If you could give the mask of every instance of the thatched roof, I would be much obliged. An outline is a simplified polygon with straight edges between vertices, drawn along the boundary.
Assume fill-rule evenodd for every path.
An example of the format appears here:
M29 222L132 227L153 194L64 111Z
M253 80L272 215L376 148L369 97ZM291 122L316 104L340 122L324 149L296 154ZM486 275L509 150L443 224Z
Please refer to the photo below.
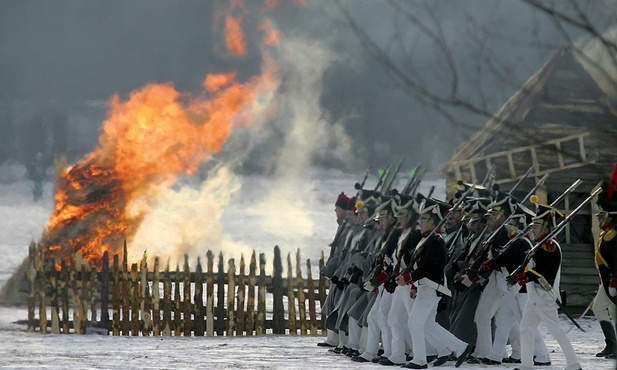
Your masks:
M607 149L607 137L617 138L617 117L611 112L606 95L579 61L569 46L564 46L513 95L476 135L458 149L441 171L449 177L470 180L481 179L487 168L494 163L497 167L496 178L502 182L516 181L532 164L539 164L535 175L593 164L607 154L617 155L617 145Z

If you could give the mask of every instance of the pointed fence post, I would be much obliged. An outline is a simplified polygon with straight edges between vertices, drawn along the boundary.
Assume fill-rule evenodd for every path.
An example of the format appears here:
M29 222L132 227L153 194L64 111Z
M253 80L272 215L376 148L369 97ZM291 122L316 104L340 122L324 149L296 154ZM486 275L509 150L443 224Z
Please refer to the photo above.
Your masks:
M140 266L140 307L141 319L143 323L142 330L141 329L142 336L150 336L152 329L152 323L151 306L152 302L151 298L149 285L147 277L148 272L147 261L147 256L144 251Z
M256 331L255 322L256 313L255 300L255 289L257 280L256 279L256 253L257 252L253 251L250 262L249 269L248 287L247 306L246 313L247 311L246 329L247 335L255 335L255 329Z
M207 251L207 274L206 297L206 336L214 336L214 271L214 256L211 251Z
M38 294L37 286L36 281L37 276L36 263L36 248L34 242L31 242L29 249L28 261L27 278L29 283L28 306L28 332L34 332L37 325L35 316L36 298Z
M198 257L197 262L196 272L195 291L194 297L195 307L195 311L194 330L195 336L204 336L205 330L205 323L204 319L205 311L203 296L203 286L204 280L201 263L200 257Z
M126 241L124 244L123 254L122 271L121 269L122 276L122 280L121 284L122 288L121 300L122 304L122 322L121 327L122 335L126 336L130 335L131 324L130 321L130 313L131 285L130 274L128 269L127 250Z
M50 264L50 276L51 294L50 298L51 308L51 332L54 334L59 334L60 332L59 320L58 311L58 272L56 268L55 261L53 258L49 260Z
M74 256L72 264L73 268L71 272L71 286L73 294L73 300L75 306L73 310L73 328L75 334L83 334L82 328L85 315L83 305L84 304L79 293L78 279L83 275L81 253L77 252Z
M301 260L300 249L297 249L296 258L296 282L298 293L297 292L298 300L298 311L300 323L300 335L307 335L306 312L306 305L304 289L304 284L302 276L302 272L301 267L302 267Z
M139 336L140 330L141 328L139 314L139 310L141 299L140 295L138 266L136 262L131 265L130 282L131 280L131 293L130 297L131 305L131 336Z
M293 271L290 252L288 253L287 260L287 279L288 311L288 321L289 331L290 335L297 335L296 318L296 313L294 287Z
M109 298L110 294L109 289L109 252L105 251L103 255L102 261L101 278L101 320L99 326L106 329L109 329Z
M233 336L235 324L235 317L234 313L235 305L235 263L233 258L228 260L227 285L227 310L226 314L227 318L227 325L226 336Z
M118 254L114 254L113 259L113 265L112 269L113 273L112 304L112 312L113 318L112 331L112 335L119 336L121 331L121 324L120 317L122 297L122 279L120 276L119 258Z
M245 335L245 317L244 313L245 299L245 261L242 253L241 255L239 273L238 277L237 302L237 306L236 331L236 335L243 336Z
M182 334L181 319L182 311L181 302L181 298L182 293L180 288L181 288L182 277L180 273L179 265L177 264L176 266L174 283L175 282L174 294L173 307L173 330L174 336L179 336Z
M261 335L266 333L265 326L265 319L266 283L266 276L265 272L266 262L265 254L260 252L259 258L260 270L260 274L258 284L258 298L256 324L256 334Z
M283 271L280 248L277 246L274 247L273 274L272 281L273 307L273 334L285 334L285 312L283 300L283 286L282 271Z
M70 333L69 324L69 279L70 275L69 268L65 260L61 260L60 285L60 296L62 308L62 331L65 335Z
M316 317L315 292L314 282L312 278L312 273L310 259L306 259L307 275L307 296L309 308L310 323L309 326L310 335L316 335L318 325Z
M217 273L217 291L216 314L216 321L215 326L217 335L221 336L224 334L225 310L225 277L223 255L221 251L218 258Z
M183 287L183 312L182 316L183 320L183 336L191 336L193 326L192 319L192 314L191 289L191 274L189 264L189 258L187 253L184 256Z
M168 259L165 271L163 285L163 311L162 334L164 336L171 336L172 324L171 320L172 312L172 297L171 299L172 284L170 270L170 263Z
M161 336L161 321L160 298L160 276L159 265L160 261L158 256L156 256L154 262L153 280L152 287L152 304L153 332L153 336Z
M42 245L38 243L36 257L35 261L37 273L38 288L39 298L39 329L40 333L47 333L47 324L46 303L45 284L46 284L44 264L44 250Z

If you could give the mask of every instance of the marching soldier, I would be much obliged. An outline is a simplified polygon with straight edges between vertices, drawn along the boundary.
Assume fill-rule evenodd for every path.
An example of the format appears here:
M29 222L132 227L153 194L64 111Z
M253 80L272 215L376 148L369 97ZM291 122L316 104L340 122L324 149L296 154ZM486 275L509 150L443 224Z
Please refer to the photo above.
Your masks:
M447 259L445 241L434 229L443 217L443 213L448 206L444 203L425 198L420 208L420 218L418 224L423 237L414 250L410 264L397 278L397 284L401 286L410 285L410 295L415 301L411 310L408 323L413 341L413 359L401 367L416 369L428 369L425 340L437 349L446 347L451 353L455 353L457 358L455 367L459 367L465 360L467 356L472 350L472 346L458 339L435 321L437 307L442 295L450 295L444 280L444 270Z
M347 211L349 207L350 198L341 192L335 202L335 213L338 226L334 239L330 245L330 253L329 258L321 273L322 275L331 280L339 264L340 256L350 229L350 223L347 219ZM334 304L336 297L340 292L336 287L336 282L331 281L332 285L328 292L326 302L322 308L322 314L325 318L331 313L334 308ZM336 347L339 343L338 332L328 329L327 332L327 337L324 342L320 342L316 345L323 347Z
M391 264L385 261L385 257L390 257L395 247L402 230L395 227L397 222L394 216L393 207L397 205L392 198L380 205L378 209L377 220L387 236L381 245L380 252L377 256L376 267L371 271L370 279L365 282L363 286L365 290L377 295L373 304L368 314L367 321L368 330L366 347L363 353L352 358L353 361L360 362L379 362L382 358L378 354L380 339L384 350L383 357L386 358L391 355L391 332L387 322L387 317L391 307L392 295L386 292L384 285L389 279Z
M594 301L593 310L602 330L605 339L606 345L604 349L596 354L596 357L614 358L617 351L617 341L615 333L615 329L611 323L611 318L615 318L616 311L617 287L617 197L614 193L614 187L615 179L611 179L610 183L603 183L603 191L599 194L597 202L600 211L596 214L602 232L599 237L598 244L595 251L595 263L599 273L600 279L600 285Z
M520 327L521 349L521 363L517 370L529 370L534 368L533 350L535 332L542 321L560 346L566 358L567 370L580 370L581 367L573 347L560 324L557 313L558 305L556 292L559 292L560 271L562 254L558 242L553 238L548 238L552 229L557 225L556 219L564 215L552 206L536 203L539 210L533 220L533 225L530 235L532 241L536 243L543 242L538 248L532 251L533 255L526 266L520 266L515 273L507 278L510 285L518 284L522 286L527 284L528 299L524 309Z

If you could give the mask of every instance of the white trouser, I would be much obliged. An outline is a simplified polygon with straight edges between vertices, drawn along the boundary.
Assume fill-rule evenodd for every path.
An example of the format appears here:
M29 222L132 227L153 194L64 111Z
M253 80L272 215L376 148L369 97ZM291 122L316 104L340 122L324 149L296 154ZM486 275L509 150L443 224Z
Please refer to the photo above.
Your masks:
M327 330L327 337L325 341L327 343L333 346L337 346L339 343L339 337L338 333L332 330L328 329Z
M405 354L406 344L412 345L411 335L406 324L409 318L409 313L406 306L405 301L412 301L410 297L411 285L407 285L403 286L397 286L396 289L392 295L392 301L390 311L388 315L388 324L392 333L391 346L391 355L387 358L395 364L402 364L406 362L406 356Z
M527 293L520 293L515 296L509 289L505 294L502 302L495 316L495 330L492 348L490 354L486 357L494 361L502 361L502 358L508 357L506 347L509 338L512 349L511 358L521 359L520 346L520 323L522 318L522 314L527 300ZM534 342L534 354L538 362L546 362L550 361L549 353L540 331L536 328Z
M492 343L492 331L491 322L497 311L501 303L505 291L507 291L507 284L501 272L496 271L492 271L487 284L481 294L474 318L477 329L477 334L476 347L474 353L474 357L484 358L488 356L491 351Z
M341 329L339 332L339 343L336 347L341 348L346 347L347 341L348 341L348 337Z
M360 346L360 339L362 331L362 328L358 325L358 321L350 316L348 319L348 339L346 344L347 348L355 350L359 350Z
M435 319L437 307L440 299L435 290L425 285L418 286L417 295L410 314L409 315L409 327L412 337L414 358L411 362L417 365L424 365L427 363L426 358L426 349L425 340L436 348L447 347L448 353L455 352L458 356L464 351L467 345L437 323Z
M543 304L535 305L529 298L524 310L520 328L521 334L521 370L529 369L533 369L534 335L541 321L544 323L548 330L558 343L563 351L566 358L566 370L575 370L581 367L573 347L560 324L556 309L542 309Z
M610 299L606 293L604 286L600 284L598 288L598 291L594 299L593 307L593 311L596 318L598 322L605 321L610 321L611 318L615 318L616 310L616 306Z
M387 323L387 316L391 307L392 295L384 291L383 285L381 285L378 290L378 295L371 309L367 318L368 330L367 342L365 351L362 353L362 357L370 361L372 358L376 357L379 349L380 337L384 351L383 357L387 357L391 355L391 333Z

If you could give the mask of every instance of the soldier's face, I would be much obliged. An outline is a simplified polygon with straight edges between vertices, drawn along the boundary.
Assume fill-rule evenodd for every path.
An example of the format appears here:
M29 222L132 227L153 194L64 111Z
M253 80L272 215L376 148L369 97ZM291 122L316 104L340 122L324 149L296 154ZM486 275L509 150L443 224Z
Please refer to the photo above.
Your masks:
M460 223L462 216L462 212L459 210L452 210L448 213L448 217L444 224L447 229L450 229L455 227Z
M425 234L424 233L432 231L435 225L434 222L433 218L427 215L422 215L419 220L418 222L418 226L420 229L421 233Z
M397 219L399 227L403 228L408 225L407 224L409 220L409 216L408 215L404 215L397 218Z

